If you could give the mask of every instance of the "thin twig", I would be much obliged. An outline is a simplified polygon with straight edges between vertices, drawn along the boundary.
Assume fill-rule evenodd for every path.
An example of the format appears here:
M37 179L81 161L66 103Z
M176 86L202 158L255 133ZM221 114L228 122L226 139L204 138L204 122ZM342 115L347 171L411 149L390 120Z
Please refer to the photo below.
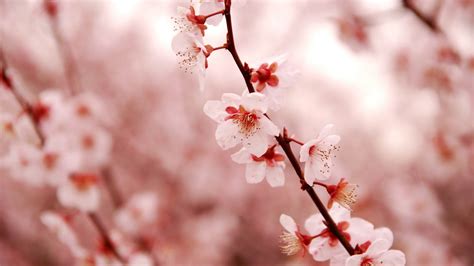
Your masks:
M324 218L331 233L338 238L338 239L350 255L354 255L354 249L340 231L322 202L312 187L305 182L303 172L290 146L290 142L287 138L286 133L282 135L277 136L276 139L288 158L302 185L301 189L306 191ZM225 0L225 19L228 31L227 36L227 42L228 46L227 48L231 54L245 81L247 88L250 93L255 92L255 90L250 80L250 70L247 64L243 65L241 60L236 50L233 33L231 15L231 0Z
M415 4L413 4L411 0L402 0L403 4L403 6L416 16L420 21L424 24L432 31L436 33L440 33L441 31L438 24L437 23L436 18L427 16L420 11Z
M111 251L118 260L123 263L125 262L124 258L120 255L116 247L109 236L109 235L103 224L99 218L95 213L88 213L88 215L87 215L97 230L101 237L104 242L106 248Z

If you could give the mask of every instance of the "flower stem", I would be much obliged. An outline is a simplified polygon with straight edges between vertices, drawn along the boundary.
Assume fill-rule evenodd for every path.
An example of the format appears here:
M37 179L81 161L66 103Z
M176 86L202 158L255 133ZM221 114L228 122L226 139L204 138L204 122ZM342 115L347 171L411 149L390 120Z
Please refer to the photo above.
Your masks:
M207 19L213 16L221 14L224 14L225 10L224 8L223 10L217 11L215 12L204 16L205 19Z
M350 255L354 255L354 249L339 230L336 224L314 190L304 179L304 174L291 148L289 139L286 135L286 130L284 130L284 134L275 137L277 141L282 148L288 158L300 181L302 186L301 189L307 192L327 223L327 226L331 233L337 237L343 246ZM231 0L225 0L225 19L228 31L227 36L227 48L231 54L245 81L247 88L250 93L255 92L255 90L250 80L250 70L247 64L243 65L239 56L236 50L234 41L230 8L231 10Z
M18 91L14 83L8 75L7 72L8 68L8 64L2 49L0 49L1 78L2 82L12 94L18 103L22 107L23 112L27 114L33 126L33 128L38 137L39 141L39 146L42 147L45 142L45 138L43 133L38 122L38 120L33 111L33 107Z
M88 213L88 216L93 225L95 226L98 232L103 240L106 247L107 248L111 251L118 260L123 263L125 262L124 258L119 254L117 249L113 242L112 241L105 227L99 217L94 213Z
M327 188L328 186L328 185L321 182L315 181L314 180L313 184L321 186Z

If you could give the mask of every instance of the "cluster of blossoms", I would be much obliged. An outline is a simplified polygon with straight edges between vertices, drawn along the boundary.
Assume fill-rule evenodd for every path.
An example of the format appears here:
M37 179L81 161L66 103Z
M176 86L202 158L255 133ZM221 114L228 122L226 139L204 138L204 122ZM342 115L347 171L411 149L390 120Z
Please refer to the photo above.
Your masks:
M272 187L284 186L285 156L276 149L280 146L287 155L292 150L281 146L284 141L288 146L292 141L301 145L299 161L304 164L304 175L300 175L300 181L304 187L318 185L325 187L330 197L328 202L329 214L336 224L337 229L331 229L322 214L313 215L304 223L309 235L303 234L292 218L283 214L279 220L286 231L281 238L283 243L282 250L286 255L294 255L301 250L311 254L316 261L331 260L331 265L405 265L405 256L401 251L390 250L393 240L392 232L387 228L374 229L372 224L359 218L350 218L351 206L355 203L357 185L351 184L343 178L336 184L327 184L320 182L330 179L335 153L339 148L340 136L329 133L333 125L326 125L315 138L304 142L288 137L286 131L281 135L279 129L271 120L267 114L267 110L277 110L281 107L285 89L291 86L291 82L296 72L286 65L286 54L251 66L241 63L239 58L236 62L246 81L248 89L240 95L225 92L219 100L207 101L203 108L205 114L218 123L215 135L218 145L225 150L233 148L241 144L241 149L230 157L237 163L246 165L245 177L248 183L258 183L266 179ZM173 40L172 46L178 57L179 63L187 72L197 68L201 82L208 64L207 59L215 48L208 44L204 44L203 39L207 26L220 21L225 14L227 27L231 29L230 12L231 1L209 1L204 3L191 2L187 7L178 7L179 17L174 19L177 25L175 29L180 31ZM228 32L227 42L218 48L230 50L234 58L238 57L233 40L232 32ZM348 254L341 243L341 237L354 247L353 255ZM291 162L295 170L299 166L297 162ZM211 24L208 18L214 18Z
M117 210L115 216L116 229L110 231L110 240L102 239L96 251L92 252L82 246L72 227L77 211L90 214L98 211L101 196L100 187L103 170L109 161L112 144L112 138L106 128L107 121L102 103L94 94L86 93L69 96L58 90L50 90L40 93L38 100L31 104L27 103L15 90L4 72L3 82L0 93L1 108L0 117L2 153L0 167L11 177L32 186L49 186L56 189L58 201L64 208L73 209L66 214L62 211L45 211L41 216L42 223L57 235L58 239L69 249L79 265L122 265L121 257L132 265L153 265L152 257L132 241L139 237L140 229L151 225L156 220L158 203L155 193L141 193L130 198L127 203ZM107 240L112 242L118 255L113 253Z

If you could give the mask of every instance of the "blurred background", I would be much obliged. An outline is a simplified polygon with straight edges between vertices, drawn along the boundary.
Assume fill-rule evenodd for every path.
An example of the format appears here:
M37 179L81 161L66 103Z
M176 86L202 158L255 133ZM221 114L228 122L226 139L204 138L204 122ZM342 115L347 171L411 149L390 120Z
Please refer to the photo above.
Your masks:
M352 215L371 221L376 227L387 226L395 233L394 247L405 252L408 265L473 265L474 212L473 187L474 159L474 0L440 0L412 1L421 12L435 21L439 31L433 31L399 1L248 0L245 4L235 4L232 12L237 49L243 61L250 63L287 52L290 64L300 73L281 110L270 114L279 127L285 126L301 140L314 138L326 123L335 123L334 132L342 137L331 182L337 182L342 176L359 185L359 198ZM98 94L106 107L114 143L109 169L119 194L124 198L142 191L155 191L159 199L159 209L156 224L142 230L157 242L154 251L163 265L328 265L312 261L311 256L284 256L279 249L279 236L282 229L278 220L281 213L290 214L300 223L317 211L310 199L299 188L299 181L290 166L286 170L286 185L282 188L270 188L266 182L255 185L246 184L243 166L233 163L229 157L234 151L221 151L214 138L215 123L204 115L202 108L206 100L218 99L223 92L242 93L245 84L229 53L224 50L213 53L209 60L205 91L201 93L194 77L179 70L176 58L171 49L171 40L175 34L171 17L176 15L177 1L153 0L58 0L58 29L75 62L82 89ZM41 0L0 0L1 45L18 88L31 101L44 89L67 87L60 53ZM73 260L67 249L39 222L39 213L49 209L60 209L53 189L26 186L0 172L0 265L72 265ZM73 222L83 244L92 247L96 244L94 228L83 216ZM225 22L206 31L206 42L219 47L225 40ZM109 195L104 191L99 216L112 227L113 204ZM321 197L327 198L323 190L317 190Z

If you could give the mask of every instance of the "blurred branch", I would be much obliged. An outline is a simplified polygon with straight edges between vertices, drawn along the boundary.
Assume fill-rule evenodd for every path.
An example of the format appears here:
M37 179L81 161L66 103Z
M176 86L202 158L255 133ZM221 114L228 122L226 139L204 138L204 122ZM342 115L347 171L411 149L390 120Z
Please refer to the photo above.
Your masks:
M306 183L303 172L291 148L290 143L291 142L286 133L286 129L284 129L284 133L275 137L279 144L282 148L288 158L298 177L302 185L301 189L307 192L327 223L328 228L338 239L349 254L352 255L355 253L354 249L339 230L336 224L320 199L317 195L312 186ZM255 92L255 90L250 80L251 77L250 72L251 71L247 64L243 64L236 50L233 32L231 14L231 0L225 0L225 10L224 14L228 32L227 35L227 47L239 69L245 81L247 88L250 93Z
M48 16L51 29L52 33L57 45L59 52L61 56L66 80L68 86L67 87L70 93L73 94L77 92L81 89L81 81L77 73L78 72L78 68L72 53L72 49L62 35L59 27L58 14L58 3L54 0L44 0L44 9Z
M14 84L14 83L8 75L8 64L2 49L0 47L1 78L1 81L12 94L15 98L18 103L22 108L23 112L27 114L33 126L33 128L37 135L40 142L39 144L41 147L44 145L45 139L44 135L40 128L38 118L34 111L34 107L20 94Z
M105 227L99 218L95 213L89 213L88 216L90 220L96 228L104 242L106 248L111 251L118 260L123 263L125 262L124 258L119 254L117 249L113 243Z
M102 174L105 186L112 200L112 202L115 208L120 208L123 204L123 200L114 181L112 170L111 171L110 167L106 167L102 170Z

